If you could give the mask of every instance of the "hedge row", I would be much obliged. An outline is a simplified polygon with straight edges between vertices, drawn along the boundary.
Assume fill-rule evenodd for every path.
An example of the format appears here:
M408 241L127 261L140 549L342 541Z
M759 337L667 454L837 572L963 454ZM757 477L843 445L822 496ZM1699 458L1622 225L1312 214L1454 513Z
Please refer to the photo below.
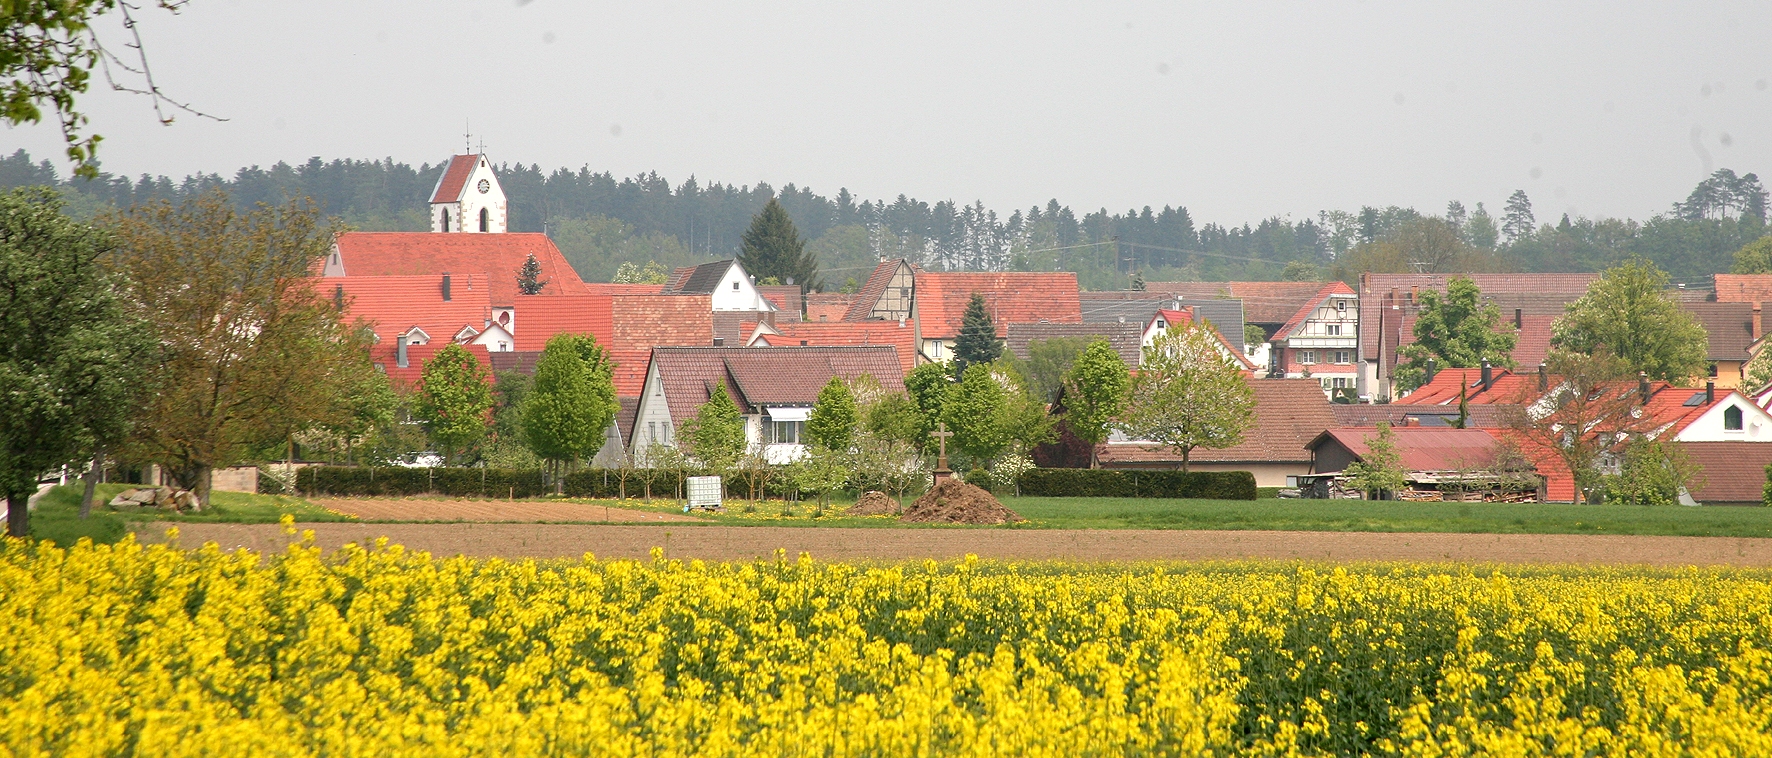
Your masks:
M297 471L297 490L304 495L367 496L402 496L433 494L457 497L522 498L550 495L554 490L541 470L518 470L483 468L424 468L312 466ZM567 475L564 482L563 493L571 497L599 498L620 496L623 492L623 469L585 469ZM645 495L649 484L652 496L669 497L680 492L681 472L655 469L626 469L625 492L629 498ZM730 476L725 481L730 499L748 496L748 484L742 477ZM782 497L782 477L775 476L765 487L765 496ZM275 487L275 481L261 476L261 491Z
M1245 500L1257 500L1257 490L1253 473L1245 471L1217 472L1140 471L1094 469L1038 468L1025 471L1018 480L1021 494L1031 496L1186 498Z

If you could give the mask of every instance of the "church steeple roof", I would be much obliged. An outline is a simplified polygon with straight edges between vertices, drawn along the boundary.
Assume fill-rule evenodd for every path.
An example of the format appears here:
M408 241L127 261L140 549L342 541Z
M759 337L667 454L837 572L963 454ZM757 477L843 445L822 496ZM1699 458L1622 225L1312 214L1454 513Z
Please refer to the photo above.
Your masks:
M482 155L467 154L453 156L446 171L441 178L430 201L432 204L458 202L461 198L469 178L473 172L477 162L483 159Z

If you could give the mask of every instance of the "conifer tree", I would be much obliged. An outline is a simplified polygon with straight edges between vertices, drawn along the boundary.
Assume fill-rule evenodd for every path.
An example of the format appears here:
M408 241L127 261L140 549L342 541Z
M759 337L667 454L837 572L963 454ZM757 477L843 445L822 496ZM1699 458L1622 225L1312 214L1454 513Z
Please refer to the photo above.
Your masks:
M542 292L549 280L541 278L541 267L534 255L530 254L522 266L518 278L518 288L522 295L536 295Z
M738 260L747 272L761 280L773 277L781 282L791 281L804 290L810 288L823 288L818 279L817 257L805 251L805 241L801 239L786 211L773 197L755 217L742 239L742 247Z
M955 341L955 377L963 377L968 365L992 363L1001 356L1002 346L997 337L996 329L983 296L974 292L963 314L961 330Z

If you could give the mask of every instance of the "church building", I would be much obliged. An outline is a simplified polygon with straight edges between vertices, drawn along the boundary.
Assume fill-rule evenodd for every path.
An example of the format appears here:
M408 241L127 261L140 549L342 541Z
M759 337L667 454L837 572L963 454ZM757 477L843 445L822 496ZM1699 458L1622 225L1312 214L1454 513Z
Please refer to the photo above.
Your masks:
M430 199L432 232L502 233L507 231L507 210L506 197L484 153L453 156Z

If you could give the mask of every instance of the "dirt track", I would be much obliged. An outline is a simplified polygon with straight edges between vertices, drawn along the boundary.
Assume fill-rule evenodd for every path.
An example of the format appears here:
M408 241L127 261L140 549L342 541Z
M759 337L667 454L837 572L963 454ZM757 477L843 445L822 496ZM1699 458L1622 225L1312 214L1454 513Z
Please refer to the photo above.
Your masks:
M986 558L1025 560L1056 559L1103 561L1140 560L1294 559L1336 561L1431 561L1525 563L1772 566L1772 539L1759 538L1334 532L972 529L958 528L834 528L474 523L446 524L376 524L320 523L299 525L313 530L320 545L329 549L350 542L364 543L379 537L439 556L459 555L517 558L577 558L590 551L600 558L645 558L652 547L664 547L671 558L741 560L770 556L779 547L794 555L805 550L821 560L955 558L970 553ZM288 540L275 525L209 524L180 524L180 543L192 547L211 540L228 549L279 550ZM161 542L165 523L142 530L139 539Z
M600 522L625 523L691 522L699 520L682 514L662 513L608 507L600 504L564 502L403 498L312 498L311 502L333 511L354 515L362 519L437 522Z

